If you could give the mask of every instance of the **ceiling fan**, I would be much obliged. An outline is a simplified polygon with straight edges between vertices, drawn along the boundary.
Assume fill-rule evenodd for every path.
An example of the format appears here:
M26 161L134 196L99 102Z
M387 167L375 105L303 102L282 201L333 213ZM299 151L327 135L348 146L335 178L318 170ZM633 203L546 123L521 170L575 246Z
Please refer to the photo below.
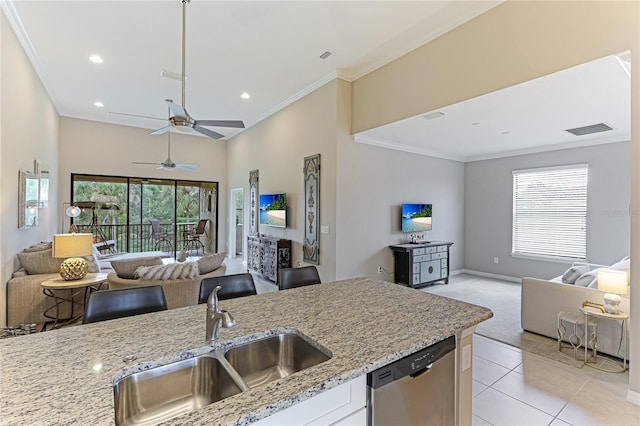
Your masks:
M167 159L160 163L146 162L133 162L133 164L150 165L158 165L157 169L169 170L176 169L180 169L190 171L194 171L199 165L196 163L175 163L171 160L170 156L171 144L171 132L169 131L167 132L168 138L168 148ZM169 104L172 103L172 99L168 99L165 101Z
M237 120L197 120L190 116L185 107L185 93L186 67L185 63L186 29L186 6L191 0L181 0L182 4L182 72L181 76L182 82L182 105L175 104L173 101L167 100L167 104L173 115L169 117L170 125L154 131L150 134L158 135L168 132L173 128L179 131L188 131L193 130L210 137L214 139L218 139L225 136L202 126L245 128L243 121Z

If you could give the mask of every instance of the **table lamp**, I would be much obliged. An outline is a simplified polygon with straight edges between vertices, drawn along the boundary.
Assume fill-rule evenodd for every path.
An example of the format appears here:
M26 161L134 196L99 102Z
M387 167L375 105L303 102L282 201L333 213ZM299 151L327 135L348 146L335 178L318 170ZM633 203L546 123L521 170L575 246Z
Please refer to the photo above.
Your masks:
M622 312L619 306L621 301L620 295L627 295L628 279L627 272L618 270L600 269L598 272L598 289L606 293L604 296L604 311L611 314L618 314Z
M53 239L52 256L56 258L67 258L62 263L60 267L60 274L63 279L67 281L82 279L88 273L88 264L87 260L79 256L87 256L92 254L93 246L93 234L89 233L73 233L71 234L54 234Z

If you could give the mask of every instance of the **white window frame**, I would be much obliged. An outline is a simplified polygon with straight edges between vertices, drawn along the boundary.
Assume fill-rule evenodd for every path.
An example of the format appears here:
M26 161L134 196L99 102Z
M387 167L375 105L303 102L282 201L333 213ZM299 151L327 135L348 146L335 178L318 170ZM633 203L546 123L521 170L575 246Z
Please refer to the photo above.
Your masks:
M512 256L543 259L553 261L573 261L586 259L587 223L588 163L551 167L513 170ZM537 190L532 185L545 185L541 190ZM531 190L525 191L528 186Z

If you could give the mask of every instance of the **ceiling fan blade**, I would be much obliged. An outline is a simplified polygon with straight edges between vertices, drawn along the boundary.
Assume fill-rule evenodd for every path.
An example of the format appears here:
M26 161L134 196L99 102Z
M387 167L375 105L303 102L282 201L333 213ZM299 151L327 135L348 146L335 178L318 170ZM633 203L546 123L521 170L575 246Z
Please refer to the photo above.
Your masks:
M200 133L210 137L214 139L219 139L224 137L225 136L221 134L198 125L195 125L193 129Z
M161 165L161 163L153 162L135 162L135 161L131 163L133 164L146 165Z
M189 117L188 113L187 112L182 106L175 103L174 102L166 101L166 102L169 107L171 111L175 116L184 117Z
M239 120L196 120L196 125L207 126L221 127L242 128L246 128L243 122Z
M184 163L186 164L177 163L176 165L176 169L177 168L188 171L195 171L198 166L198 164L192 163Z
M149 133L151 135L159 135L164 134L170 131L172 127L170 124L169 126L168 126L161 128Z
M134 117L159 120L164 121L165 121L168 119L164 118L149 116L134 114L124 113L118 112L114 112L110 111L109 113L111 114L118 115Z

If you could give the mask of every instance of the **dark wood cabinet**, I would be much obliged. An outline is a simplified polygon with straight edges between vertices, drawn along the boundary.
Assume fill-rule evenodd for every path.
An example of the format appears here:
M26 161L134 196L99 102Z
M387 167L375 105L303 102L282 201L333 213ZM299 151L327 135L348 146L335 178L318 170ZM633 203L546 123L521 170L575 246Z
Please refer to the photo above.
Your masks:
M394 282L413 287L419 287L439 281L443 281L448 285L449 273L449 249L453 242L445 242L433 241L433 242L413 244L403 244L390 246L394 254Z
M291 267L291 240L281 239L266 237L249 236L247 250L247 263L249 271L260 275L267 278L276 283L279 269Z

